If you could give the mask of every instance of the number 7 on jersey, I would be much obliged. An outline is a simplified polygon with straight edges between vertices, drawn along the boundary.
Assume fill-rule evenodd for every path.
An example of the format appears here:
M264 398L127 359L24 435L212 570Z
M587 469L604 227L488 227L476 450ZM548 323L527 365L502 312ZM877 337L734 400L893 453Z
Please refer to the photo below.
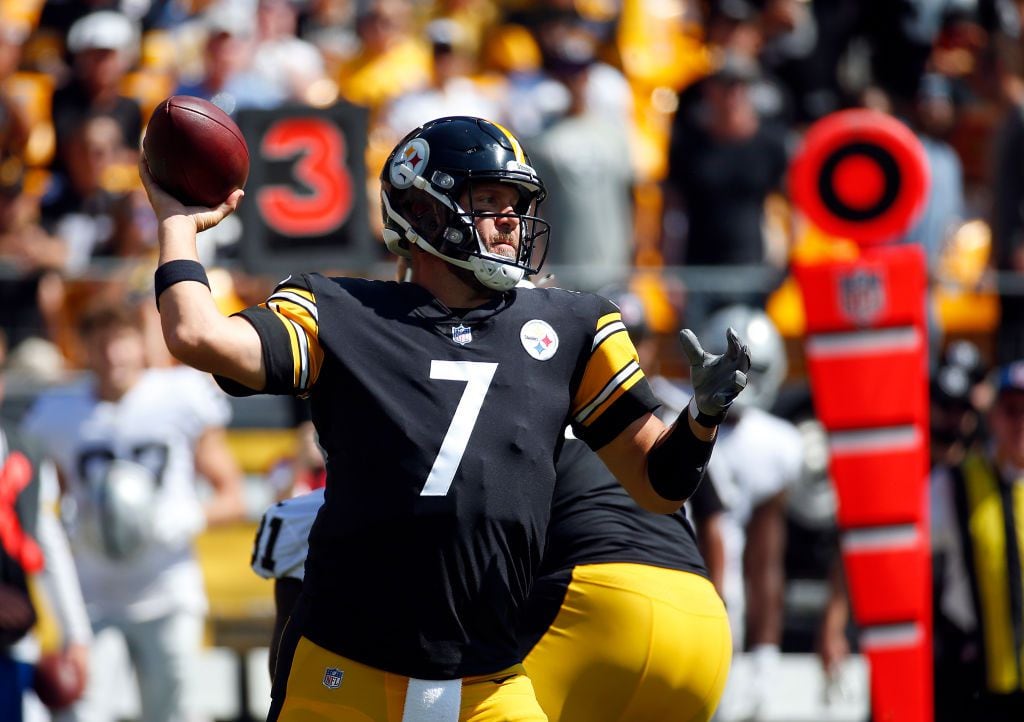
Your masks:
M445 496L448 492L465 451L486 395L499 363L431 360L430 379L465 382L466 386L456 410L420 495L425 496Z

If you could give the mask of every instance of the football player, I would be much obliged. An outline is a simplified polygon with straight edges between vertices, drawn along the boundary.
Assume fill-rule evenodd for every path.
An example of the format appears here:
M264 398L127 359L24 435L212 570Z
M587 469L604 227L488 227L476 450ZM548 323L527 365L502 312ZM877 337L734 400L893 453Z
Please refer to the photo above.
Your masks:
M261 577L274 580L275 620L270 646L269 663L271 680L275 677L277 655L282 632L301 591L305 563L308 555L308 543L309 533L318 512L324 501L324 487L276 502L264 512L258 527L250 563L254 572Z
M118 649L114 632L123 635L138 677L142 720L160 722L185 718L186 681L201 652L206 599L202 576L191 542L206 525L238 520L244 515L241 473L223 437L230 412L228 400L209 378L187 367L147 368L139 318L125 305L102 301L86 310L78 323L92 376L42 393L22 423L26 434L37 439L57 463L64 489L65 508L75 512L71 533L73 553L95 638L90 651L90 675L84 698L76 704L68 719L113 719L124 684L110 658ZM212 493L202 502L196 484L198 475L208 480Z
M565 423L594 450L642 507L665 514L677 510L701 480L719 422L744 384L750 357L734 332L724 355L707 354L689 329L680 334L694 372L695 396L687 416L669 429L651 413L656 405L615 306L600 297L554 289L520 289L515 283L540 269L549 228L536 214L546 191L517 139L505 129L483 119L450 116L412 130L391 152L380 177L385 242L393 252L411 258L411 282L400 283L304 274L284 280L265 303L225 319L215 307L195 247L195 234L218 223L236 208L243 192L236 190L217 208L184 207L155 184L143 161L139 168L159 221L160 259L155 285L166 341L177 359L215 374L231 393L309 394L316 428L328 459L325 499L310 533L303 591L282 640L270 717L274 720L545 720L519 659L514 619L538 567Z
M777 692L783 622L787 493L801 477L804 457L804 441L794 423L770 412L787 373L787 361L783 338L768 315L762 309L736 304L719 309L708 317L701 334L709 338L727 328L738 328L750 345L751 363L748 386L721 428L717 452L709 465L709 477L725 508L718 521L724 550L719 569L712 567L712 579L721 580L721 592L729 612L735 653L749 650L751 661L744 674L732 673L715 717L716 722L732 722L758 718ZM698 524L698 536L706 531Z
M682 510L669 515L652 514L638 507L592 451L581 441L568 438L559 457L551 517L543 559L518 625L525 665L541 706L552 721L613 722L620 720L709 720L724 686L732 652L726 608L710 582L687 517ZM323 489L276 503L265 511L257 532L250 564L257 575L274 580L276 617L270 652L270 670L273 679L280 634L301 590L310 529L323 500Z

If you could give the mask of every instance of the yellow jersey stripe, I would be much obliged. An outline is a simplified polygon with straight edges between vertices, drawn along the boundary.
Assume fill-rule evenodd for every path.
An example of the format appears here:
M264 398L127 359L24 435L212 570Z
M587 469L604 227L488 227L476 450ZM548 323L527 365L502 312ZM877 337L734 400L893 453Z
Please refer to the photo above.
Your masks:
M595 328L599 332L605 327L617 321L621 321L621 313L618 311L606 314L600 317L597 321Z
M275 301L287 301L303 307L307 312L314 322L318 323L318 311L315 300L310 292L303 289L293 288L282 288L277 290L268 298L268 302Z
M284 327L288 335L291 354L293 361L292 383L294 388L298 388L301 361L299 361L300 355L296 328L287 317L275 312L275 315Z
M1019 681L1016 656L1013 647L1013 624L1010 616L1008 571L1006 565L1006 539L1002 505L997 486L998 482L980 459L973 457L965 462L965 477L969 514L968 523L973 543L974 564L982 613L988 690L999 693L1009 693L1017 689Z
M315 301L311 293L305 290L290 287L276 290L268 299L265 306L272 311L284 322L290 338L294 363L294 383L297 390L306 391L316 382L323 360L323 352L318 339L318 316Z
M592 346L592 351L598 347L604 340L613 334L622 331L628 331L622 321L613 321L600 328L595 336Z
M624 381L632 371L621 377L622 372L632 364L638 367L639 361L634 347L623 326L602 337L602 342L594 348L573 401L573 415L578 416L581 411L594 404L598 404L615 389L608 386L618 378L616 385Z
M602 341L593 348L579 388L572 399L572 415L577 416L584 409L590 406L605 391L605 387L619 374L631 364L639 364L640 361L625 326L605 335L598 333Z
M622 381L609 386L606 393L602 393L594 402L580 412L574 419L582 425L588 425L591 420L598 418L635 384L645 377L638 365L632 365L616 378L625 377Z

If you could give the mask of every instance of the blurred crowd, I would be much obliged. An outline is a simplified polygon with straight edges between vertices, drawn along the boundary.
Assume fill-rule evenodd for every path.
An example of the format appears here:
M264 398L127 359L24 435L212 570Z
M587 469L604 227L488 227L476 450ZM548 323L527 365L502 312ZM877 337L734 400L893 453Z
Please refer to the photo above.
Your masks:
M813 227L791 204L786 173L808 126L836 110L866 106L904 121L923 143L932 181L922 216L898 241L923 247L931 281L934 464L956 469L969 449L985 448L989 424L999 432L1018 416L995 402L1024 389L1024 374L984 386L985 371L1024 357L1024 2L1020 0L0 0L0 326L7 370L48 385L90 365L80 317L99 301L137 310L145 367L170 366L152 296L157 226L137 176L140 139L158 101L174 93L205 97L232 115L247 109L353 104L370 112L365 161L371 227L377 230L377 176L387 153L406 132L434 116L479 115L503 124L521 138L549 193L541 211L554 227L547 263L560 285L607 292L628 314L635 301L650 350L643 363L653 379L677 377L684 367L673 336L680 325L703 329L719 310L738 308L769 334L776 373L769 395L735 425L790 423L774 429L800 449L782 460L782 445L764 451L777 473L739 508L729 554L741 580L744 544L760 553L761 584L750 591L758 609L775 609L773 619L747 620L748 647L775 656L783 645L781 567L823 577L832 559L790 558L780 520L788 514L790 539L807 540L827 527L835 501L821 498L826 456L807 397L782 388L801 377L802 310L787 272L800 258L849 257L855 246ZM203 235L201 249L215 294L227 312L262 300L277 279L246 272L235 246L245 238ZM847 652L847 616L830 610L818 641L828 666ZM1024 469L1024 453L1010 449L999 460ZM657 389L671 407L672 385ZM1006 431L1001 450L1017 442Z
M81 300L102 293L141 298L153 261L155 226L135 172L140 138L156 103L173 92L201 96L230 112L295 104L324 107L346 102L370 109L366 162L371 222L375 221L377 169L396 140L424 120L447 114L474 114L501 122L522 138L550 190L544 213L556 228L547 263L563 284L594 290L625 279L642 290L660 331L699 322L715 307L738 301L767 308L788 338L800 334L800 314L781 285L790 262L802 254L843 253L843 240L826 237L793 212L786 188L786 170L808 125L837 109L862 106L893 114L915 129L927 153L933 183L925 213L903 241L923 245L939 292L934 320L992 333L998 312L991 295L966 323L963 308L996 278L1004 292L1003 326L1024 324L1024 309L1013 276L1024 269L1022 242L1024 56L1020 53L1021 4L1012 0L877 1L830 0L634 0L533 2L529 0L6 0L0 4L0 244L1 328L8 338L12 365L51 378L82 365L80 345L71 330ZM210 238L205 260L229 268L217 288L245 302L260 298L272 279L253 278L232 262L232 238ZM1015 333L1004 333L998 345L1000 358L1020 356ZM700 275L690 269L723 268L729 273Z

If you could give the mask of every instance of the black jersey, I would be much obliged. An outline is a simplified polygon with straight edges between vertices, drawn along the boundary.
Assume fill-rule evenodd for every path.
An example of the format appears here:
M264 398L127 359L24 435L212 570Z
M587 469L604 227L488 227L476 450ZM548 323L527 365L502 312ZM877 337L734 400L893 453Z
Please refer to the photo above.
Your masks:
M557 463L557 476L544 559L527 604L523 607L518 624L522 656L527 655L555 621L572 580L572 570L577 564L628 563L654 566L690 572L707 577L708 571L698 548L695 535L683 509L667 515L653 513L639 507L609 471L600 458L579 440L569 439L565 443Z
M708 572L697 546L695 535L683 508L672 514L656 514L640 508L605 466L601 459L579 440L567 440L557 463L557 477L546 549L540 572L542 576L582 564L621 562L644 564L692 572L707 576Z
M242 312L262 336L268 393L309 393L314 423L328 458L325 501L311 532L302 606L303 635L331 651L388 671L423 678L450 678L496 672L519 660L513 621L539 565L554 485L556 460L567 423L594 448L599 448L656 405L615 306L600 297L555 289L515 289L458 316L416 284L328 278L313 274L283 282L263 305Z

